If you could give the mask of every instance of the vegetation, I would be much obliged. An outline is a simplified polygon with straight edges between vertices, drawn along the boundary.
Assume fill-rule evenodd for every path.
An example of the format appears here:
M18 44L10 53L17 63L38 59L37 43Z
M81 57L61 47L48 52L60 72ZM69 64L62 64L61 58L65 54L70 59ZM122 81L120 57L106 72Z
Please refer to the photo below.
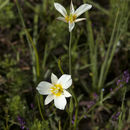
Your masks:
M130 0L102 0L98 1L90 0L72 0L75 8L84 3L92 4L92 9L82 15L87 19L84 21L77 23L70 36L67 24L56 19L59 14L54 7L54 2L58 2L64 6L69 13L70 1L50 0L0 0L0 130L63 130L126 130L130 129L130 86L129 82L130 76L130 63L129 65L130 57L130 11L129 13L130 4ZM59 77L63 74L69 74L71 66L73 84L68 91L72 94L72 97L67 99L67 104L65 110L60 110L55 107L53 102L47 105L44 105L45 96L39 94L36 88L39 82L44 81L50 82L51 73L55 74ZM71 63L69 65L70 59L71 55Z

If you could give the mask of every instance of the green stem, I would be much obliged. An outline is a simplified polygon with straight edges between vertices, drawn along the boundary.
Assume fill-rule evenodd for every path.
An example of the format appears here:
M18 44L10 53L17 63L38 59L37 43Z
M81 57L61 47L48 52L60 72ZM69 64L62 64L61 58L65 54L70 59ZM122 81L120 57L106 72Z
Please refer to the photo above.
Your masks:
M9 3L9 0L5 0L2 4L1 2L0 9L0 10L4 7Z
M78 104L76 102L77 105L76 106L75 117L74 126L74 130L76 130L77 126L77 122L78 114Z
M74 92L73 92L72 88L70 88L72 95L74 98L76 110L75 113L75 117L74 126L74 130L76 130L77 124L78 110L78 102ZM69 45L69 74L72 75L71 61L71 52L72 38L72 32L70 32L70 36ZM72 115L73 116L71 112L70 119L70 128L71 130L71 126L72 122L71 123L72 119Z
M59 119L59 129L57 130L61 130L61 121Z
M72 38L72 32L70 32L70 36L69 45L69 72L70 76L72 72L71 69L71 50Z
M36 80L40 75L40 72L39 59L38 53L34 42L33 42L32 38L29 33L27 29L26 28L26 27L22 13L21 7L20 6L18 2L18 0L16 0L16 4L20 18L21 22L25 32L26 36L29 46L32 57L32 60L35 65L36 63L36 67L33 69L35 69L37 73L36 75L34 71L34 76ZM34 58L33 53L34 51L35 56Z
M72 32L70 32L69 46L69 72L70 76L72 72L71 69L71 46L72 42L71 44L72 40ZM72 126L72 121L71 123L72 119L72 115L73 116L71 108L73 107L71 106L72 104L71 105L72 99L69 100L71 100L70 103L70 111L69 109L70 113L70 130ZM71 87L70 90L73 96L73 92Z
M38 95L37 97L37 101L40 114L41 117L44 122L45 122L45 120L42 113L39 100Z
M36 62L36 66L37 78L39 78L40 74L40 68L39 61L39 57L35 44L32 39L30 35L27 30L26 28L25 30L26 36L27 36L29 40L32 45L34 51Z
M126 109L125 111L124 103L126 94L126 86L124 86L123 90L124 88L123 95L121 108L121 112L119 117L118 126L118 130L122 130L124 118L126 117L124 117Z
M110 40L106 55L105 60L101 67L100 75L98 85L98 89L99 91L102 87L105 81L105 77L106 78L105 76L107 75L104 75L104 74L106 70L105 70L107 65L110 54L111 49L113 44L114 35L116 30L117 22L119 14L119 10L118 10L115 21L113 30Z
M103 102L103 89L101 89L100 96L100 105L104 104L103 103L102 100Z
M62 60L58 59L58 66L62 74L64 74L64 73L61 66L61 61Z

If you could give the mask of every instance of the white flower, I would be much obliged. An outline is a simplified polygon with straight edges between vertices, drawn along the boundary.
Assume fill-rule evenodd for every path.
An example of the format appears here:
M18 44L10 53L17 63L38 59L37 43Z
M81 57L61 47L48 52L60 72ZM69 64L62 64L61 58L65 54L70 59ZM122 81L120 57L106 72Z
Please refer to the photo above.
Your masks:
M57 11L58 11L65 17L58 17L57 19L65 22L69 24L69 31L71 32L73 29L75 25L75 23L83 20L86 20L86 18L78 18L77 20L77 16L78 17L82 14L88 10L92 8L92 5L88 4L82 4L79 8L75 10L73 4L71 0L70 10L70 14L68 15L66 10L62 5L58 3L54 3L54 5Z
M51 83L44 81L40 82L37 87L36 89L38 90L40 94L44 95L48 95L45 100L45 105L49 104L53 99L54 101L54 103L57 108L63 110L65 108L67 101L66 102L66 97L71 97L71 94L65 90L68 89L72 84L72 82L71 75L63 74L58 80L57 76L52 73L51 76L51 82L53 83Z

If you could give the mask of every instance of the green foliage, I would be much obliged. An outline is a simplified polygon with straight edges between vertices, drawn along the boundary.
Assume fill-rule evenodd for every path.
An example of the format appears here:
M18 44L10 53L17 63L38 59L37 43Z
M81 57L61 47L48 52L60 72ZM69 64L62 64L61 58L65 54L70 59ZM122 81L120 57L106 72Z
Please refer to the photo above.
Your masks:
M0 66L4 69L8 69L9 72L10 67L15 66L17 62L15 59L12 59L10 54L4 54L4 60L1 59Z
M50 47L48 47L52 50L53 49L54 50L60 46L62 45L63 47L66 46L67 43L65 42L67 41L62 39L66 39L68 32L68 28L67 24L63 23L65 22L57 21L56 19L54 20L52 21L54 22L50 22L52 23L48 26L47 30L48 34L47 43L48 43ZM58 34L58 38L57 36Z
M0 4L1 6L4 2L8 3L4 5L3 8L0 8L0 27L5 28L9 28L14 22L16 18L16 17L13 11L14 5L14 4L6 0L7 1L0 0Z
M35 119L33 123L31 124L30 129L33 130L49 130L49 129L45 124L43 121L39 121L38 119ZM46 121L46 123L47 123L47 122Z
M21 91L21 89L26 88L25 83L27 86L28 82L28 78L29 79L26 75L26 73L24 73L21 69L17 67L17 60L14 58L10 58L13 56L5 54L4 56L4 60L1 60L0 65L1 69L2 67L2 73L3 71L5 75L6 73L6 79L12 82L10 84L10 89L11 95L16 94L16 93Z
M129 61L130 56L129 53L130 32L129 34L129 0L114 0L98 1L86 0L80 1L72 0L76 7L84 2L92 4L93 8L82 17L87 17L86 21L76 23L75 29L73 30L71 39L72 41L70 52L69 51L69 39L68 24L55 19L61 14L57 14L54 8L54 1L44 0L40 1L33 0L29 1L25 0L0 0L0 53L1 53L0 59L0 128L5 130L14 129L20 129L20 124L17 120L18 115L24 118L26 123L25 127L31 130L49 130L53 129L56 130L79 129L81 130L85 128L97 130L98 129L119 130L127 128L130 121L130 111L129 109L130 105L128 92L130 91L129 87L125 83L123 88L119 87L116 83L122 73L125 69L130 68ZM69 73L69 53L72 57L72 72L73 84L71 92L72 96L71 100L67 100L66 110L64 111L57 110L51 103L47 106L44 105L44 101L45 97L37 95L36 86L41 80L45 80L49 81L49 77L51 72L55 73L58 77L63 73ZM70 1L63 1L62 4L69 10ZM117 113L118 110L120 113L119 117L113 119L113 115ZM96 98L92 95L97 94ZM33 103L33 107L29 105ZM109 90L111 87L112 91ZM56 2L61 2L60 0Z
M7 100L8 108L9 106L10 115L12 119L17 119L18 115L23 116L21 117L25 117L25 113L26 109L27 109L25 105L25 101L18 95L15 96L11 98L8 98Z

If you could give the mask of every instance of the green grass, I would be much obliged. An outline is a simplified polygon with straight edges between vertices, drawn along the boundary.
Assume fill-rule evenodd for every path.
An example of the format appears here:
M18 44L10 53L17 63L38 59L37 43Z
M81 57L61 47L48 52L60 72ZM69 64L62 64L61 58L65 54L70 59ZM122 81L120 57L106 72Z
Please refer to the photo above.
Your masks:
M17 130L22 129L17 117L21 116L21 120L25 121L24 125L25 129L29 128L29 130L76 130L90 129L95 130L99 129L104 130L117 130L129 129L130 127L129 95L130 87L129 83L122 81L121 82L123 86L117 85L117 80L123 79L123 73L126 69L130 72L129 56L130 49L129 14L130 16L129 9L130 1L118 0L97 1L87 0L79 1L73 0L75 8L84 3L92 4L93 8L82 15L86 17L86 21L78 22L71 34L68 30L68 24L55 20L60 14L54 9L54 1L41 0L37 1L21 1L17 0L13 1L9 0L4 1L0 0L0 129L5 130ZM69 90L72 95L71 99L67 99L67 105L65 110L63 111L56 109L53 102L46 106L44 104L45 97L39 94L36 89L37 85L40 81L46 81L50 82L50 76L52 72L59 77L63 74L72 74L73 84ZM70 1L63 1L63 2L56 0L60 3L69 11ZM119 112L121 113L116 118L115 114Z

